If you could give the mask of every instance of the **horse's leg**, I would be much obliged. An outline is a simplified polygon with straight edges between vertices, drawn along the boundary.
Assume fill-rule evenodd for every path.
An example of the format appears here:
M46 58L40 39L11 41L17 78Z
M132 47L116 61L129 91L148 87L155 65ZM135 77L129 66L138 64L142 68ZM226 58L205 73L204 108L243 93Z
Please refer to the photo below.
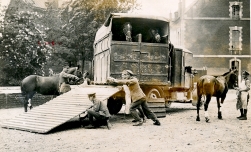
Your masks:
M198 95L198 99L196 107L197 107L197 116L196 121L200 121L199 112L200 108L201 100L202 95Z
M28 99L28 106L30 109L30 111L33 107L31 103L31 100L34 95L36 92L31 92L30 94L29 92Z
M205 120L207 122L209 122L210 118L209 120L209 115L207 109L208 111L208 106L211 100L211 95L207 95L206 98L206 102L204 104Z
M26 95L24 99L24 111L27 112L28 102L28 95Z
M216 97L217 101L218 113L218 119L222 119L222 113L220 109L221 108L220 101L219 102L220 98L218 97Z

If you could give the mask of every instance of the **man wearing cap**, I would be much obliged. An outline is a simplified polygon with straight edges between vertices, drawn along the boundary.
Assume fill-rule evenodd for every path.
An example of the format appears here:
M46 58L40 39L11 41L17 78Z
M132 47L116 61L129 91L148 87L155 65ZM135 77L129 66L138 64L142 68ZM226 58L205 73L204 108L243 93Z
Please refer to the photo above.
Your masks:
M139 126L143 124L143 122L139 116L137 111L135 110L141 106L146 116L153 120L155 122L152 124L156 125L160 125L160 123L156 116L148 107L146 99L146 96L143 91L140 87L138 80L138 79L133 76L134 75L132 71L130 70L124 70L122 73L122 80L118 80L114 78L111 77L107 78L107 82L110 83L121 85L127 85L129 88L132 100L131 107L130 105L130 110L131 114L136 121L136 125L135 123L134 126Z
M249 95L248 91L250 90L250 83L248 78L249 74L247 71L243 71L242 74L242 80L239 86L239 88L235 88L238 90L237 105L236 103L237 110L240 109L240 111L241 115L238 117L236 117L240 120L247 120L247 108Z
M64 66L62 71L59 75L59 93L62 94L67 92L71 90L69 83L69 79L72 79L76 80L80 79L76 76L72 74L68 74L67 71L68 73L69 66Z
M89 109L87 111L88 117L91 125L95 127L97 127L101 125L101 124L94 125L93 118L94 116L95 118L97 122L97 123L101 123L105 121L106 125L109 130L111 129L111 124L109 123L109 119L111 115L110 114L106 104L105 104L101 101L97 99L96 98L96 93L94 92L92 92L88 94L89 101L90 100L93 104L93 106Z

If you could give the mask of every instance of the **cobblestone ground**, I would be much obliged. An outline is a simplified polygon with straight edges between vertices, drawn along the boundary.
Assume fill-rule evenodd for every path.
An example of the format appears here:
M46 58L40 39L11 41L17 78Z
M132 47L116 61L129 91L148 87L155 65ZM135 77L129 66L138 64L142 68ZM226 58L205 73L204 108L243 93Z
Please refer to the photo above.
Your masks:
M2 152L8 152L17 151L21 152L34 151L48 151L52 152L56 151L65 152L73 151L77 152L88 151L93 151L97 152L101 151L118 152L142 151L146 152L157 151L171 151L185 152L189 151L198 152L207 152L215 151L219 152L224 151L233 152L237 151L248 152L251 148L251 111L248 111L248 121L241 121L235 118L240 115L239 114L235 107L236 102L235 97L235 92L231 89L223 106L223 120L219 120L217 117L217 105L214 97L209 106L210 123L206 123L204 119L204 113L201 109L201 122L196 122L196 108L190 104L177 103L173 103L170 109L167 110L167 114L165 118L160 118L161 126L154 126L151 120L149 120L142 126L137 127L133 126L131 121L132 119L130 115L125 115L121 112L120 114L112 116L111 121L112 125L112 129L108 131L106 127L101 127L97 129L93 129L81 128L76 118L61 126L49 134L39 134L23 131L10 129L0 128L0 138L1 136L0 148ZM16 108L12 109L0 109L0 124L5 120L10 119L23 112L23 108Z

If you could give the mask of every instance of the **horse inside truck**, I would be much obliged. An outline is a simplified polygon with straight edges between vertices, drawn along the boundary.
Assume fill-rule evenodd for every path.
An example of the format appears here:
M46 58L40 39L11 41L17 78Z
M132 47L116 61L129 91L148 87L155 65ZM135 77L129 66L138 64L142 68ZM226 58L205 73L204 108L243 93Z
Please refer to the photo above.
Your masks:
M97 31L94 44L94 66L93 70L94 74L94 84L106 84L106 78L111 76L112 77L120 79L121 77L121 72L126 69L130 70L135 74L139 81L141 88L149 99L165 98L165 107L169 107L172 101L176 101L191 102L192 98L191 92L193 91L193 75L191 71L191 66L188 65L189 61L188 60L192 58L192 54L189 50L182 48L175 48L170 42L170 25L168 20L163 17L134 14L116 13L112 13L106 20L102 27ZM114 108L114 113L118 112L125 101L123 90L108 100L108 104L113 106L109 108Z

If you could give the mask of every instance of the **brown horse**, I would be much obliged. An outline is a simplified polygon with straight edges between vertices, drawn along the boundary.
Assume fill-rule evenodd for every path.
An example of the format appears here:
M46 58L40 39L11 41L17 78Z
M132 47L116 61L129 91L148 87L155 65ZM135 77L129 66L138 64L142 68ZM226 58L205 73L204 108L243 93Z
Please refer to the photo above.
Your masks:
M21 85L21 91L23 96L25 96L24 103L24 107L26 113L27 111L28 103L30 109L32 108L31 101L32 97L36 94L34 93L39 93L43 95L59 95L59 87L60 75L58 74L48 77L45 77L36 75L32 75L28 76L22 80ZM78 67L70 67L72 68L68 68L66 73L69 74L74 75L80 78L81 76L82 78L82 74L78 69Z
M231 84L237 84L235 83L237 80L237 70L235 69L228 72L227 72L221 76L216 77L208 75L203 75L205 76L200 77L197 83L197 94L198 98L197 107L197 116L196 121L200 121L199 112L201 101L202 96L206 97L206 100L204 104L205 118L206 122L209 122L208 110L208 106L211 100L212 95L213 96L216 97L217 101L218 113L218 118L221 119L222 119L222 114L220 108L221 107L219 99L221 98L221 103L222 105L226 97L226 95L228 91L228 83L229 81L234 82Z

